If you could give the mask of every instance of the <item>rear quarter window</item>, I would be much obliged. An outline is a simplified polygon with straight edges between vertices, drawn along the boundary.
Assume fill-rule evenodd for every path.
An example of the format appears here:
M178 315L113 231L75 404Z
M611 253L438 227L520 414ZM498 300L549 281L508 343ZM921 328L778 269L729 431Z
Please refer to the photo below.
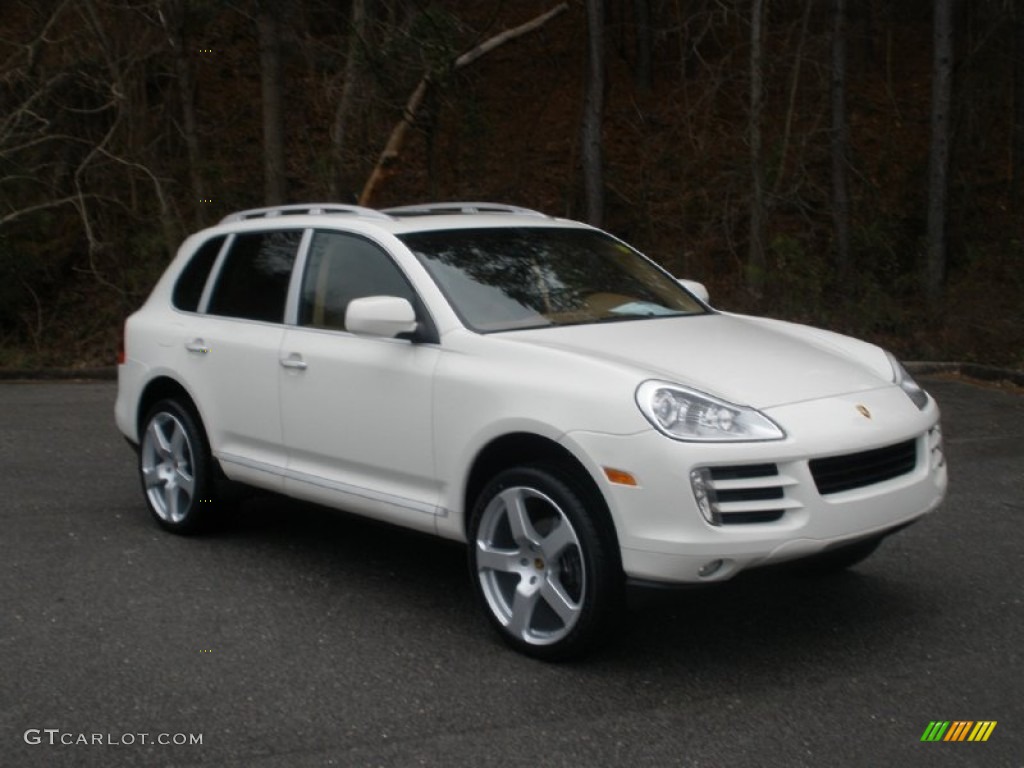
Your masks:
M271 322L282 322L291 272L303 233L300 229L240 234L236 236L220 270L207 311L211 314Z
M180 274L174 288L172 295L172 303L174 307L182 311L193 312L197 310L209 274L226 238L224 235L212 238L204 243L194 254Z

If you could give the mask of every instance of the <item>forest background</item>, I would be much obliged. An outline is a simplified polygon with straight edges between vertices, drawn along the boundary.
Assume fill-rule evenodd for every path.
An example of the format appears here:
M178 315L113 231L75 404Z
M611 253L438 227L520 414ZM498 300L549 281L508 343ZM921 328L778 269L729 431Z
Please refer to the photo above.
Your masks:
M124 317L140 305L185 235L238 209L298 201L360 202L376 207L437 200L496 200L590 221L627 240L676 274L705 282L717 308L766 314L869 338L909 359L977 362L1024 370L1024 3L1007 0L430 0L42 0L0 0L0 368L111 365Z

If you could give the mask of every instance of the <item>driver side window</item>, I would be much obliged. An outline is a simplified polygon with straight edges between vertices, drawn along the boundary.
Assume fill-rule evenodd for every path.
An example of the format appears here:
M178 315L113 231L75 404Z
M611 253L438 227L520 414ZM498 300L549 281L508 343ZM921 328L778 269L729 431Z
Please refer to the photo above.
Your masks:
M375 244L359 236L340 232L316 231L313 237L303 279L299 308L298 325L345 331L345 313L349 303L354 299L371 296L395 296L409 300L415 306L415 294L405 277L386 252Z

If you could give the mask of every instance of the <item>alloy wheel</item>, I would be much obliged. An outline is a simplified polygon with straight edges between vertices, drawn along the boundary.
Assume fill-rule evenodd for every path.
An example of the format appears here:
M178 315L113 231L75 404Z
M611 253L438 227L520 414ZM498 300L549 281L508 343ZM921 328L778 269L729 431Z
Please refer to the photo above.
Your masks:
M196 487L193 450L190 437L184 424L174 414L162 411L155 414L149 421L144 434L141 449L140 464L145 492L153 510L161 520L174 524L181 524L192 510Z
M579 538L565 512L551 497L534 488L515 486L502 490L491 499L483 511L478 528L475 559L482 592L493 614L514 638L531 645L550 645L558 642L569 634L580 618L586 592L586 566Z

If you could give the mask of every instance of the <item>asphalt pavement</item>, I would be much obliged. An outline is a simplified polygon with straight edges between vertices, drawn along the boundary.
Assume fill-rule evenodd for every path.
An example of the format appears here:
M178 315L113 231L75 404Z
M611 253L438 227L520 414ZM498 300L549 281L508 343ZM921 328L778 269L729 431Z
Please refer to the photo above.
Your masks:
M941 510L891 539L869 561L835 579L811 580L780 572L753 573L713 589L633 594L619 639L581 664L550 665L518 656L498 641L472 602L463 547L268 495L254 498L218 532L190 540L161 532L147 516L134 470L134 456L112 425L112 382L9 382L0 385L0 766L222 766L226 768L301 768L308 766L990 766L1024 767L1024 395L951 378L923 379L942 406L952 491ZM921 742L932 721L996 721L986 742Z

